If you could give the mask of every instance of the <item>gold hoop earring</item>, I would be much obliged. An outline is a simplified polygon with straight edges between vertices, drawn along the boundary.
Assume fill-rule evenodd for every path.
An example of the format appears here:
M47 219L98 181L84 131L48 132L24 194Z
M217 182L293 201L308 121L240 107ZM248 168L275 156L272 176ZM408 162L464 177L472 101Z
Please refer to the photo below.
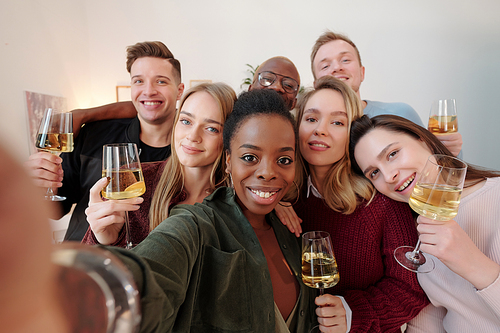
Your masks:
M289 207L295 205L298 201L300 193L297 183L294 180L293 183L294 184L297 191L297 196L295 201L292 205L292 203L288 203L288 205L285 205L280 202L278 204L284 207Z
M231 173L227 174L229 175L229 188L233 189L232 190L232 194L235 195L235 191L234 186L232 179L232 177Z

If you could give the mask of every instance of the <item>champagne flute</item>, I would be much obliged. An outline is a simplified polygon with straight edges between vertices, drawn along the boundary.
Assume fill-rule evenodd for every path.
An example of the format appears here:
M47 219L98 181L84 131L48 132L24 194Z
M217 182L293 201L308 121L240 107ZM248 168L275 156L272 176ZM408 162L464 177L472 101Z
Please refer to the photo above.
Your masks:
M37 149L51 153L58 156L62 152L73 152L73 130L72 113L67 113L61 112L52 108L47 108L45 111L38 131L35 145ZM58 201L62 201L66 199L66 197L55 195L51 186L49 187L45 196L45 200Z
M95 330L106 327L105 333L139 333L141 319L140 302L140 296L132 275L125 265L115 256L110 252L102 248L92 247L75 242L66 242L57 246L51 256L52 263L61 266L59 281L61 285L57 287L68 293L75 293L70 297L81 296L87 299L85 303L94 305L84 310L84 320L92 320ZM66 306L71 310L81 315L75 308L79 306L72 302Z
M136 144L132 143L119 143L115 144L107 144L103 146L102 176L108 178L108 184L102 191L102 197L114 200L127 199L141 196L146 190L137 148ZM130 228L128 216L128 212L126 210L125 215L126 245L127 250L133 248L130 232Z
M435 154L429 157L414 188L409 201L409 205L415 212L428 218L440 221L448 221L457 215L462 191L464 186L467 164L459 159L446 155ZM414 248L410 246L402 246L397 248L394 252L394 256L398 263L410 271L421 273L427 273L434 269L435 264L432 260L425 265L427 260L420 250L420 239Z
M434 100L431 106L431 110L429 116L428 128L430 132L434 134L439 133L452 133L458 131L457 112L455 99L447 99L443 100Z
M302 280L304 284L310 287L319 289L320 295L324 295L324 289L333 287L339 282L339 274L336 260L334 254L330 236L328 232L320 231L310 231L312 232L307 232L302 235ZM308 332L319 332L319 325L317 325Z

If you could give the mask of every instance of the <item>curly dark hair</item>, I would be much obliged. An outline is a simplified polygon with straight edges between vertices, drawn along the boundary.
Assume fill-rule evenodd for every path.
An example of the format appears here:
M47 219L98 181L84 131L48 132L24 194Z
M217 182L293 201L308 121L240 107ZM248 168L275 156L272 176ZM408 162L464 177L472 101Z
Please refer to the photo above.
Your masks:
M297 137L296 128L294 119L283 99L276 91L268 89L260 89L241 93L234 105L233 111L228 117L224 125L223 132L223 143L224 149L230 152L230 144L235 134L246 120L256 115L278 115L290 122L294 129L296 139Z

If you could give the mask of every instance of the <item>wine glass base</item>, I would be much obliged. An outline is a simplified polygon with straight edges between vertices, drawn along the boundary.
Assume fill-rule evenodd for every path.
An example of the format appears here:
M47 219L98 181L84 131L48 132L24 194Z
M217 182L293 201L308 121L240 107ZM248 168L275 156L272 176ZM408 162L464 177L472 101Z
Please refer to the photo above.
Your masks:
M426 258L420 251L415 254L413 252L415 248L410 246L402 246L395 249L394 253L394 257L399 264L406 269L416 273L427 273L433 270L435 266L435 264L432 258Z
M50 201L62 201L66 200L66 197L55 195L46 195L45 198L45 200Z
M321 333L319 326L320 325L318 325L314 326L314 327L310 329L308 333Z

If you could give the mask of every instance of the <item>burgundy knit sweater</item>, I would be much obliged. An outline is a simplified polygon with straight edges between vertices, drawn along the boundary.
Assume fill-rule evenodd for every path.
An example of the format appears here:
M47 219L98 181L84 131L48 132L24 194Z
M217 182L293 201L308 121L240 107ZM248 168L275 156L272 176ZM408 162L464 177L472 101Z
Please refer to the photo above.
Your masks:
M302 231L322 230L330 233L340 275L340 282L334 287L326 291L331 294L343 296L352 311L351 332L400 332L400 327L418 314L429 302L425 294L418 283L416 274L401 267L393 257L394 249L400 246L416 244L418 236L413 218L408 204L394 201L383 195L378 193L370 204L362 203L352 214L348 215L333 211L320 199L311 194L307 199L304 194L294 207L297 215L303 219Z

